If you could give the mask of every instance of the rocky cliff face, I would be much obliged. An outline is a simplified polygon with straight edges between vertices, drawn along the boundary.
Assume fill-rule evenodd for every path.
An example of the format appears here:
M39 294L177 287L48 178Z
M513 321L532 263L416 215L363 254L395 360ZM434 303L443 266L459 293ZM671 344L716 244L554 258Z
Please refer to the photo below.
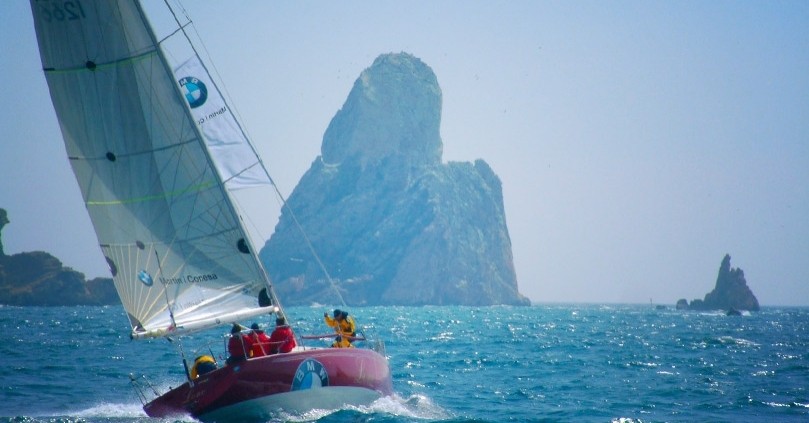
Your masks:
M743 270L739 268L731 268L730 263L731 257L727 254L722 261L718 274L715 288L705 296L704 300L696 299L691 302L688 308L694 310L740 310L759 311L759 306L758 300L747 285ZM681 299L678 303L678 309L681 302L686 301Z
M485 162L441 164L442 144L440 137L441 92L436 77L430 68L412 55L401 53L380 56L357 80L343 107L332 120L324 136L321 156L316 158L289 198L287 202L349 305L399 304L404 305L444 304L486 305L495 304L530 304L518 291L509 235L506 224L500 180ZM309 249L289 210L285 208L273 235L259 254L286 304L336 303L334 291Z
M58 259L45 252L26 252L7 256L3 252L0 238L0 304L24 306L55 306L116 304L118 300L111 278L98 278L88 281L83 274L63 265ZM9 221L5 210L0 209L0 231Z

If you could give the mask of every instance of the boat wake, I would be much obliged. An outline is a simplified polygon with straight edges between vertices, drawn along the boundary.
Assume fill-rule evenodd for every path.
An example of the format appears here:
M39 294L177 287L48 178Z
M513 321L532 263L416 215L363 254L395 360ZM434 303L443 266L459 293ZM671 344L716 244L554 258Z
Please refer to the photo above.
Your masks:
M429 397L422 395L412 395L406 398L395 395L381 398L366 406L347 406L343 408L327 410L319 409L311 410L301 414L292 414L281 411L270 421L307 422L362 421L383 416L412 420L438 421L453 418L452 414L432 402ZM187 415L174 417L168 420L162 419L154 419L147 416L138 402L124 403L110 403L104 402L89 407L89 408L37 418L26 417L25 420L31 422L44 422L66 417L71 420L76 419L87 421L128 422L151 422L160 420L175 422L198 422L192 417Z
M62 412L46 413L41 415L25 416L17 416L6 420L0 417L0 422L4 423L9 422L44 423L58 421L115 422L144 422L152 420L143 411L142 406L139 402L123 403L113 403L103 402L83 409ZM187 421L194 421L191 417L187 417ZM181 420L173 420L177 422Z
M89 408L71 413L72 416L85 419L106 418L147 418L141 404L137 402L132 403L103 403L95 405Z
M331 410L311 410L302 414L295 414L281 413L277 416L280 420L293 422L330 421L363 420L362 416L379 415L393 416L407 419L428 420L444 420L450 418L451 414L432 402L428 397L421 395L413 395L408 398L403 398L396 395L381 398L366 406L347 406L343 408Z
M450 418L452 415L439 406L433 403L429 397L422 395L412 395L405 399L395 395L381 398L367 407L375 412L385 413L403 417L408 417L420 419L439 420Z

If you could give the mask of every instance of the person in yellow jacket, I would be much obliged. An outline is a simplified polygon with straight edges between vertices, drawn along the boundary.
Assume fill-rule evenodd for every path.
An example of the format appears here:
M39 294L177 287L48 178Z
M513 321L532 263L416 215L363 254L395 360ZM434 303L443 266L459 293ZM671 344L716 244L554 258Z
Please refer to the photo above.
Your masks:
M349 316L347 312L335 309L333 313L333 318L328 315L328 313L324 313L324 320L326 324L334 329L337 336L334 343L331 346L335 348L353 348L350 338L354 337L356 332L356 325L352 317Z
M208 355L203 355L196 358L192 368L190 376L192 380L197 378L201 375L212 371L217 369L217 365L215 360L212 356Z

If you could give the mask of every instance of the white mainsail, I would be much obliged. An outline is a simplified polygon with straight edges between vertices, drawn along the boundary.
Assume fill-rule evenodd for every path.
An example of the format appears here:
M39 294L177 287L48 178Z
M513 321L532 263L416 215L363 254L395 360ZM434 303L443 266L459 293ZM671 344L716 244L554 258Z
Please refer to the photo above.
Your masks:
M186 100L187 87L181 86L164 56L140 5L134 0L31 0L42 63L64 140L66 150L119 295L130 320L134 337L156 336L211 327L268 312L266 300L259 306L259 296L267 292L276 305L271 286L232 204L221 173L238 188L241 175L253 178L260 163L254 153L245 159L243 144L237 154L230 155L225 142L212 154L206 147L206 131L199 128ZM237 157L225 164L216 157Z

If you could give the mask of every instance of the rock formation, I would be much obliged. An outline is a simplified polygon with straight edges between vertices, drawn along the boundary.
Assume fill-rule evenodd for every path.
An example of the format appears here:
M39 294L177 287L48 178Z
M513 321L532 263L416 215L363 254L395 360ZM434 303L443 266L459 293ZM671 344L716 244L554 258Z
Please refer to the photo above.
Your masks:
M2 242L2 230L5 226L7 224L11 222L8 220L7 213L5 209L0 208L0 257L4 257L5 255Z
M439 133L442 97L436 76L426 64L407 53L381 55L357 79L345 103L332 120L324 135L321 152L291 194L273 235L259 254L286 304L338 303L334 290L309 249L306 240L294 221L291 209L349 305L388 305L462 304L469 305L511 304L528 305L529 301L518 292L509 236L506 224L500 179L485 162L442 164L442 143Z
M715 288L705 296L704 300L696 299L689 304L683 299L679 300L677 304L679 310L681 303L685 303L685 308L693 310L740 310L759 311L759 304L757 299L749 288L745 279L743 270L739 268L731 268L730 263L731 257L727 254L722 261L718 274Z
M98 278L88 281L83 274L63 265L58 259L45 252L26 252L7 256L3 253L1 236L3 226L9 222L5 209L0 209L0 304L24 306L59 306L82 305L102 305L119 303L111 278Z

